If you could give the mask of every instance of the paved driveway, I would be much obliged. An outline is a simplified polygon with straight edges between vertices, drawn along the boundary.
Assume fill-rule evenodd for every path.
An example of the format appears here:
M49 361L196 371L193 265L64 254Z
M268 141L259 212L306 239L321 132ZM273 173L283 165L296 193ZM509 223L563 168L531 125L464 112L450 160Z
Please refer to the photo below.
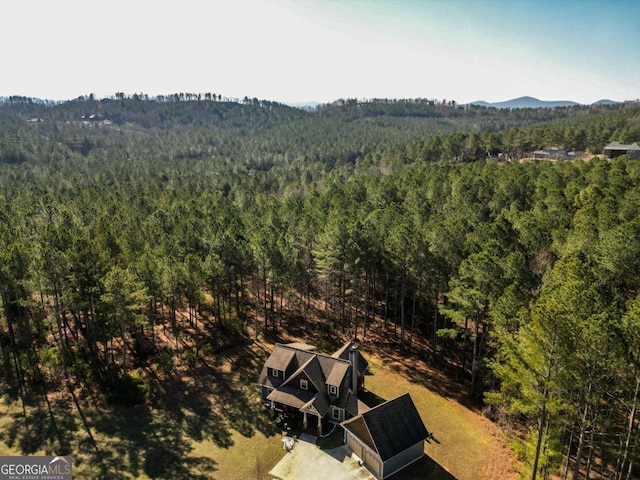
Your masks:
M351 457L351 451L345 446L328 450L321 450L315 443L315 438L303 434L296 443L292 451L284 455L283 459L268 473L275 478L282 480L298 480L302 479L317 480L375 480L374 476L364 467Z

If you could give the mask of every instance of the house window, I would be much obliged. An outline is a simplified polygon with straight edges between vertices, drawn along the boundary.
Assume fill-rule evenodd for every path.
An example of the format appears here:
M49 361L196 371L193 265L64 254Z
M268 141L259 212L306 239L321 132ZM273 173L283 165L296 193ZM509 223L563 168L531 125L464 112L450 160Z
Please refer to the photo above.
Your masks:
M341 418L341 412L339 408L333 407L332 408L332 418L336 420L340 420Z
M333 385L329 385L329 394L332 395L338 395L338 390L337 386Z
M305 379L301 379L300 382L300 388L304 390L308 390L308 381Z
M274 378L278 378L279 376L279 371L275 369L272 369L272 374Z

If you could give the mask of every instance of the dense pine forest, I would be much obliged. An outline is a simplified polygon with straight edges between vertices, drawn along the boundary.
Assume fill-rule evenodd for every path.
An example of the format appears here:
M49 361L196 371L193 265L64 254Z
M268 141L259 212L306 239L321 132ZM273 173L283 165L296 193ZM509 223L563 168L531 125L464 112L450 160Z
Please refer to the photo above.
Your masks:
M640 472L640 161L623 156L609 160L601 152L610 141L640 142L640 105L634 102L549 109L493 109L441 100L409 99L342 100L306 111L259 99L229 99L216 94L130 95L119 93L110 98L83 97L63 103L13 96L0 100L0 333L2 385L21 393L55 391L70 382L97 393L106 404L127 405L147 402L158 379L145 376L139 366L152 365L161 373L261 335L277 335L283 329L304 327L359 340L382 339L401 355L418 355L457 379L471 401L508 432L525 467L524 478L639 478ZM585 161L530 161L531 151L549 146L589 152ZM172 342L164 343L155 338L160 330Z

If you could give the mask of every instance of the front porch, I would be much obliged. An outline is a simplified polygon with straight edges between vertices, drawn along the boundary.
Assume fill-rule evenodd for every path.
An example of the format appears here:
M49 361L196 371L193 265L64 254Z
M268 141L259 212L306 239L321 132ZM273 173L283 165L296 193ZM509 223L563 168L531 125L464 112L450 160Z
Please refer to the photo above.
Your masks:
M327 429L328 421L316 413L309 411L302 412L294 407L274 403L269 408L272 417L277 425L289 432L293 431L295 432L300 431L315 436L321 436Z
M304 431L311 430L315 428L316 432L316 436L320 437L323 433L323 425L325 422L324 417L311 405L307 404L301 409L303 416L302 424L302 428Z

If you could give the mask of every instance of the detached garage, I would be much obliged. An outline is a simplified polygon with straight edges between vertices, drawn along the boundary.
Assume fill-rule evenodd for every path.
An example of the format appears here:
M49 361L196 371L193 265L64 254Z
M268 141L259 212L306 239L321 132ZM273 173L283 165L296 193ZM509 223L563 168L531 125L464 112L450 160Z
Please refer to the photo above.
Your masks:
M424 441L430 436L409 394L405 394L392 400L386 402L343 423L345 444L359 457L364 465L379 479L385 479L414 462L422 458L424 454Z

